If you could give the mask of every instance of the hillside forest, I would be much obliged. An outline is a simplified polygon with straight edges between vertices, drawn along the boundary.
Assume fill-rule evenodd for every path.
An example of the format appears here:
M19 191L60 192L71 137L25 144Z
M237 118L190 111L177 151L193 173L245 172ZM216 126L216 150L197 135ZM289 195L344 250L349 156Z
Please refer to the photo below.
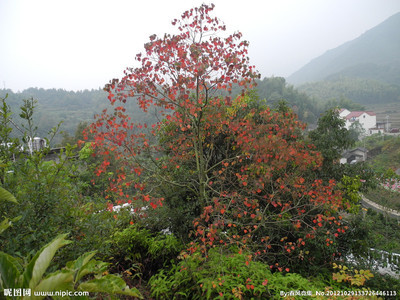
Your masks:
M61 122L61 129L62 133L54 138L53 142L53 146L65 145L69 141L68 137L73 137L77 128L79 123L89 124L93 119L94 115L102 111L111 107L107 100L108 94L102 89L78 91L68 91L60 89L47 89L32 88L19 92L15 92L5 89L0 90L3 99L8 94L7 103L10 107L12 111L18 111L24 100L32 98L37 100L35 114L33 118L38 127L37 135L44 138L50 130ZM327 99L323 97L312 97L308 94L287 83L283 77L269 77L271 78L256 79L254 87L250 90L269 106L274 108L280 101L284 100L287 104L297 115L299 119L311 127L315 127L319 116L327 110L337 106L353 110L362 110L366 106L341 95L337 97L332 96ZM134 100L127 104L133 117L139 122L153 122L157 121L157 117L155 113L144 114L137 103ZM241 93L240 88L233 85L231 94L236 95ZM22 122L17 113L13 117L16 123Z
M213 13L214 5L203 5L182 13L180 19L172 20L178 32L160 37L152 35L136 58L137 67L127 68L124 78L112 79L103 89L78 91L32 88L19 92L0 90L0 295L8 299L219 299L396 299L400 290L399 261L393 253L400 253L400 233L397 219L360 205L364 194L384 207L400 210L399 176L394 171L400 167L399 136L376 135L360 140L357 131L346 129L337 109L364 110L378 94L390 105L399 102L397 87L381 84L371 85L362 80L339 78L340 84L330 87L325 83L296 88L281 77L261 78L255 67L249 64L248 45L240 33L226 34L226 27ZM355 147L366 147L372 153L368 161L351 165L338 163L343 151ZM365 93L359 96L343 92L346 86L357 87ZM34 148L34 137L45 138L43 146ZM64 296L56 295L54 291L65 291Z

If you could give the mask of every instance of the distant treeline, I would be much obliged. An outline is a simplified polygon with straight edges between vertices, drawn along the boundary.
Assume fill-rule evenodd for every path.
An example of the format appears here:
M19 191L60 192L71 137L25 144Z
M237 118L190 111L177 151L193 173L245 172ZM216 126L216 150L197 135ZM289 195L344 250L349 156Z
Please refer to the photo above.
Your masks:
M301 121L308 123L310 125L315 125L320 115L330 108L337 107L346 108L350 110L364 110L365 108L362 104L352 101L348 98L341 95L335 97L323 98L312 95L287 83L285 79L281 77L270 77L259 81L256 90L260 99L265 99L273 106L280 100L285 100L296 113Z
M107 100L105 92L101 90L68 91L61 89L30 88L20 92L15 93L10 90L0 90L0 97L4 98L8 94L6 101L13 113L13 118L16 123L20 123L19 112L19 108L22 104L24 99L32 98L38 100L34 115L34 121L38 127L37 132L37 136L45 137L51 128L55 127L59 122L63 122L61 130L69 133L73 133L80 122L93 120L94 114L104 109L107 105ZM60 142L61 136L55 141Z
M77 128L80 123L92 121L95 114L99 113L110 105L107 97L107 93L100 89L95 90L69 91L58 89L29 88L21 92L14 93L10 90L4 89L0 90L0 97L4 98L7 93L8 97L6 101L14 113L14 120L18 123L19 106L23 103L23 99L33 98L38 100L37 108L35 114L34 119L38 127L37 135L44 137L52 127L56 126L61 121L63 122L61 129L68 135L74 135ZM292 85L288 85L285 79L281 77L272 77L263 79L258 81L255 90L260 99L265 99L270 106L275 106L280 100L285 100L288 104L296 113L301 121L311 124L315 124L320 114L332 107L338 106L347 108L351 110L363 109L363 106L346 99L341 93L336 97L328 97L331 101L326 101L327 97L311 97L303 90L296 89ZM151 114L143 114L137 105L135 101L131 101L132 105L128 107L134 114L135 122L147 122L156 121L156 117ZM239 94L239 88L233 89L233 95ZM55 140L59 144L62 140L62 136Z

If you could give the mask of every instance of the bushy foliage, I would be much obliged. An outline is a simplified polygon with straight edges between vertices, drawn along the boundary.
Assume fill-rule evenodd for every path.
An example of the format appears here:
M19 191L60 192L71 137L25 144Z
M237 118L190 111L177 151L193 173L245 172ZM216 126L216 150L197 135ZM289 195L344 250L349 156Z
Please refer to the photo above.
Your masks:
M5 238L1 244L1 248L11 253L26 253L30 250L37 249L48 241L49 236L60 232L60 224L67 225L72 223L70 213L75 201L64 201L69 200L74 187L70 179L76 170L73 166L67 163L72 151L71 147L65 149L58 154L56 160L46 162L45 157L51 151L48 145L39 151L33 149L31 145L33 138L37 136L37 127L33 120L36 101L28 98L21 107L20 117L26 122L18 125L13 121L13 113L9 108L6 102L2 99L3 105L1 124L2 129L0 139L2 143L0 154L2 163L1 169L2 177L2 185L14 195L18 201L18 205L11 205L7 204L1 205L1 210L11 217L22 216L17 225L4 232ZM50 131L46 145L50 144L52 138L57 134L59 126ZM19 137L10 138L16 128L19 132ZM57 211L63 211L65 214L56 214Z
M379 213L374 212L372 209L368 209L368 210L360 225L365 231L367 235L363 237L357 237L361 240L365 240L369 248L373 248L387 251L391 252L400 253L400 244L399 240L400 236L398 232L398 222L394 219Z
M143 279L147 280L160 269L168 265L172 259L175 259L184 247L180 241L170 234L153 234L148 230L139 226L139 225L135 224L115 233L108 242L109 248L106 254L109 259L112 263L114 269L120 273L127 272L135 274L139 273Z
M255 89L260 99L266 99L267 103L272 107L277 106L280 101L285 100L288 104L298 116L299 120L306 123L315 124L318 116L323 110L322 105L318 102L299 90L295 89L292 85L288 85L286 81L283 77L270 77L257 81L257 86Z
M12 255L25 256L36 252L58 234L69 232L74 243L79 243L79 246L62 248L49 269L56 269L79 254L96 249L104 251L103 239L99 236L111 236L113 232L129 224L131 217L115 219L111 212L106 212L106 201L102 195L101 185L93 186L90 182L94 175L91 165L96 163L88 157L77 158L74 146L68 146L61 149L49 159L50 148L49 146L51 138L58 134L58 128L54 129L49 135L47 146L39 150L30 151L28 141L38 133L34 121L35 103L32 99L24 102L21 114L25 123L18 125L13 117L13 113L4 98L2 105L0 139L2 143L0 147L0 170L2 186L15 196L17 203L6 202L0 202L0 215L13 224L3 233L0 243L0 249Z
M364 194L366 198L380 205L389 209L392 209L396 211L400 211L400 195L398 183L393 185L388 185L388 187L379 187L373 190L369 191L365 193ZM391 188L394 186L394 189Z
M311 291L322 290L324 286L313 283L297 274L291 273L287 274L279 273L272 273L269 266L260 262L252 261L250 253L238 253L237 249L228 253L221 253L217 248L209 251L207 257L202 256L200 252L189 255L184 253L180 262L176 264L168 271L163 269L156 275L151 278L149 282L152 291L152 295L158 299L260 299L264 299L278 296L281 291L299 290L306 291Z
M370 151L368 152L369 158L368 162L376 172L383 180L388 179L396 178L395 170L400 169L400 153L399 149L400 145L400 136L392 136L377 134L365 138L362 142L358 143L366 148Z

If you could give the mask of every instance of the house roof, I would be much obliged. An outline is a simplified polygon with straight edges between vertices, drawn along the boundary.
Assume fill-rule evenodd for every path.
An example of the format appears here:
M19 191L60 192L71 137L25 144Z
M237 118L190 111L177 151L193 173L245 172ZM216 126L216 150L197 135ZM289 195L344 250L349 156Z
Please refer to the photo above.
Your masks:
M360 117L363 113L367 114L371 116L376 116L376 113L369 111L351 111L353 112L349 112L351 113L347 115L346 116L345 118L349 120L349 119L354 118Z

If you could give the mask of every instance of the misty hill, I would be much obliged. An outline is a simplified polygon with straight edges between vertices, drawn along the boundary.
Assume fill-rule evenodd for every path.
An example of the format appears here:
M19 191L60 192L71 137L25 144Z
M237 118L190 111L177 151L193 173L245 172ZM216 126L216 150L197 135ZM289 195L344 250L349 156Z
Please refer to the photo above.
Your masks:
M397 13L380 24L364 33L359 37L336 48L328 51L324 54L316 58L287 78L288 82L295 85L324 80L335 80L342 77L354 77L375 80L391 85L400 85L400 13Z

